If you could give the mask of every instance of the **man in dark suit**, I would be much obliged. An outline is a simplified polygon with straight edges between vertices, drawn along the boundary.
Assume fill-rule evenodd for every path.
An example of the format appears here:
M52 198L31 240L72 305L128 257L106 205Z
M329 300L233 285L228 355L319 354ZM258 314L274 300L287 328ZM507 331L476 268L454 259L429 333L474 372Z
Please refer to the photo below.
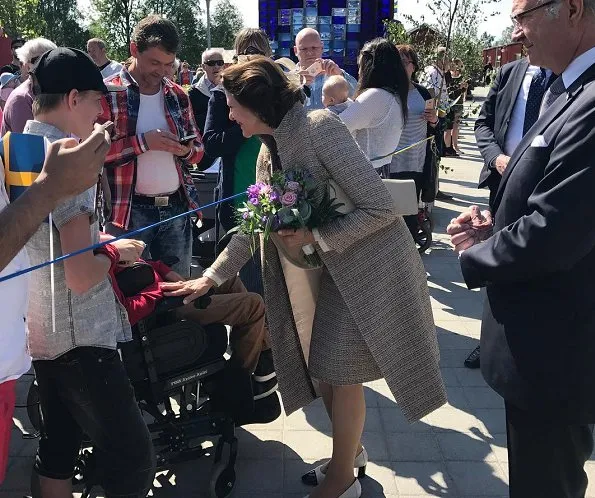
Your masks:
M479 188L488 187L490 191L489 204L491 209L503 174L514 150L524 136L537 120L540 106L544 93L553 79L551 71L531 65L526 57L501 67L497 74L475 124L475 132L477 144L484 160L484 166L480 174ZM464 362L467 368L480 368L480 346L476 347Z
M506 410L511 498L583 498L587 487L587 478L583 468L593 449L593 424L595 420L595 206L592 193L595 185L595 0L513 0L514 38L524 44L533 63L548 68L559 75L544 96L538 121L523 138L509 161L493 204L495 222L492 235L483 228L485 222L474 207L451 222L447 230L460 256L462 273L469 288L488 287L481 332L482 372L488 384L504 397Z

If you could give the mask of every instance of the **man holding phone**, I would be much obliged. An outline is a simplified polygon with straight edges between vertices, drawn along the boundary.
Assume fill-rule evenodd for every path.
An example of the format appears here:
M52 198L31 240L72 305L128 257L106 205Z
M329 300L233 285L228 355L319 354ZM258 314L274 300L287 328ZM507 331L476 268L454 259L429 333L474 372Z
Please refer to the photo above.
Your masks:
M110 90L104 102L103 120L111 120L116 124L112 136L112 145L106 157L106 173L111 189L112 211L105 230L112 235L119 235L183 213L199 206L198 194L188 168L202 159L204 151L189 99L183 89L166 77L175 61L180 42L178 32L171 21L152 15L141 20L134 30L130 47L133 60L130 66L106 81ZM184 277L189 277L192 252L192 228L189 217L181 217L154 229L144 231L136 237L147 243L143 258L177 260L171 267Z

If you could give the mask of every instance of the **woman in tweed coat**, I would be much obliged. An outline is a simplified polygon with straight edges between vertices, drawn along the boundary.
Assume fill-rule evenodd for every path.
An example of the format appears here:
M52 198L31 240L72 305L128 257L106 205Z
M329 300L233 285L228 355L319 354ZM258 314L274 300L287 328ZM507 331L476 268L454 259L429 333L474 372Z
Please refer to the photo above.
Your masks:
M278 252L274 244L261 242L266 309L280 391L288 414L310 403L317 396L311 379L317 379L333 424L333 455L324 479L310 496L314 498L357 498L361 493L359 482L353 478L354 459L361 449L360 441L365 417L365 404L362 383L384 377L401 409L410 421L418 420L446 402L445 391L439 368L439 355L424 267L403 219L394 214L391 196L368 160L338 117L325 110L306 112L302 104L303 94L270 59L260 57L227 69L223 77L231 118L239 123L245 136L261 135L264 142L257 165L257 181L267 181L274 168L306 168L323 189L331 178L339 185L355 206L353 211L316 230L316 237L309 231L292 231L283 238L290 245L315 244L324 264L312 333L308 366L301 348ZM248 236L236 234L212 266L197 280L167 285L164 289L168 295L187 295L188 302L235 275L251 256L251 242Z

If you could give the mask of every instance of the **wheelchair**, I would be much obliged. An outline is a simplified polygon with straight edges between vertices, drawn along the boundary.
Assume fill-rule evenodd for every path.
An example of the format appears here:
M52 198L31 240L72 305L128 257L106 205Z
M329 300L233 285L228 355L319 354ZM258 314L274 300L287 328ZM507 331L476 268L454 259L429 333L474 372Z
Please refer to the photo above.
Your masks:
M250 373L232 364L227 354L228 332L224 324L215 324L204 327L197 323L174 318L175 308L182 306L182 298L166 298L159 302L154 312L133 327L133 340L119 345L122 360L131 382L141 411L151 416L152 421L147 423L154 444L157 460L157 471L164 470L172 465L205 456L214 455L209 491L212 498L224 498L231 495L236 481L235 463L238 451L238 440L235 435L235 428L246 423L269 422L273 420L256 414ZM82 498L88 498L93 487L101 482L101 469L95 464L91 441L85 441L82 446L75 471L74 484L83 484ZM31 383L27 402L29 418L39 432L41 418L36 383ZM203 448L201 444L206 439L219 436L215 448ZM195 306L203 308L209 304L211 298L207 295L195 301ZM279 403L278 393L274 393L274 403ZM281 411L277 411L273 415L276 419Z

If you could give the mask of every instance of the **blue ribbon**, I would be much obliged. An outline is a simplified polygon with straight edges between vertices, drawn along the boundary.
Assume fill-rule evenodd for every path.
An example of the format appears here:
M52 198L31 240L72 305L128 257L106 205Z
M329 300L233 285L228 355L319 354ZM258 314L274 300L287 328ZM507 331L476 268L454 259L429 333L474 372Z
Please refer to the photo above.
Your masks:
M117 240L133 238L133 236L171 221L223 203L245 195L245 191L220 200L197 208L155 223L124 234L106 241L102 242L96 244L59 257L53 260L42 263L13 273L0 278L0 283L4 282L9 280L42 268L65 260L89 251L97 249Z

